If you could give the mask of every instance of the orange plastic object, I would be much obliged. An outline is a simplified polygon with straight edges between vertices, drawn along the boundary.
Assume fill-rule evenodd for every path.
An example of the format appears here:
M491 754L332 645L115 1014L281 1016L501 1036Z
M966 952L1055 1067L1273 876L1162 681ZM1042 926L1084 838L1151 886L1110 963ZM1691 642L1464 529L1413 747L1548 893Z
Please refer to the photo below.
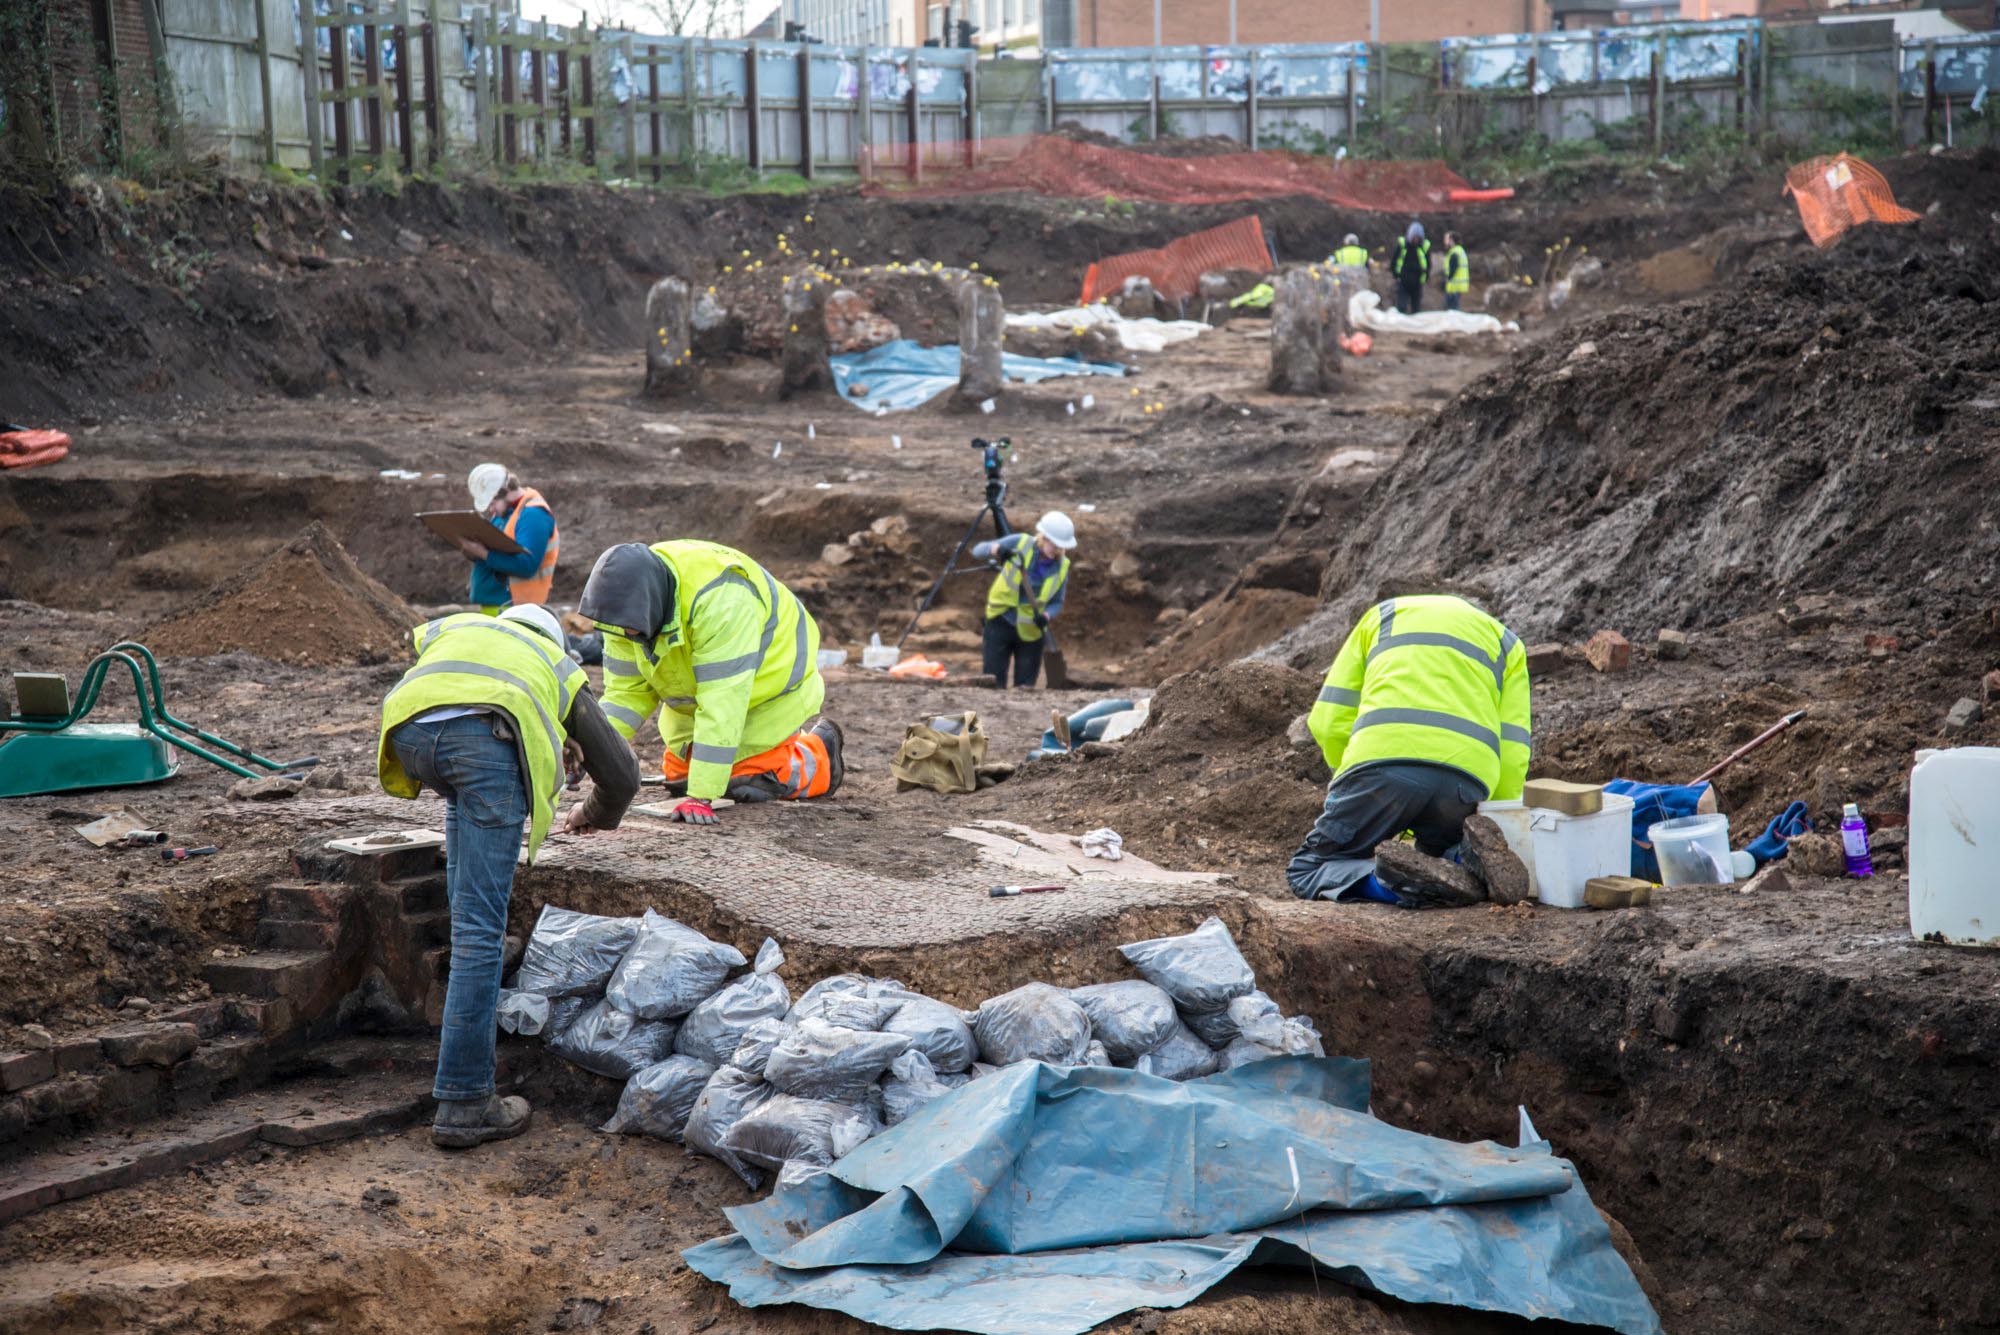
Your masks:
M1890 186L1877 170L1864 161L1844 153L1829 157L1817 157L1793 166L1787 172L1785 192L1794 198L1805 232L1817 247L1826 247L1852 227L1865 222L1904 224L1917 221L1921 215L1897 205Z
M1112 256L1092 264L1087 271L1079 304L1087 306L1120 291L1128 278L1143 277L1150 281L1155 291L1171 301L1196 295L1202 273L1242 270L1263 274L1274 267L1259 218L1252 215L1219 226L1183 236L1156 249Z
M18 469L56 462L67 456L71 446L71 439L66 433L52 430L25 430L0 433L0 468Z
M888 671L888 675L898 677L920 677L934 679L944 679L947 675L947 670L943 664L920 655L913 655L900 661Z

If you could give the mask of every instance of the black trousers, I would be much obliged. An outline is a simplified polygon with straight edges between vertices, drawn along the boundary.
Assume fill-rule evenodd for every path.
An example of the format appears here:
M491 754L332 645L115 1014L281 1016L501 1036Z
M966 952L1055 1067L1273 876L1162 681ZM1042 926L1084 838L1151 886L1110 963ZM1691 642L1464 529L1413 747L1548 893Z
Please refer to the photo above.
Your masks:
M996 689L1007 687L1010 661L1013 669L1013 685L1020 688L1032 687L1038 678L1046 638L1022 640L1012 620L1006 617L994 617L984 623L982 644L984 672L993 677Z
M1421 281L1413 285L1398 280L1396 305L1398 310L1405 314L1416 314L1421 310L1424 296L1424 288Z
M1486 796L1483 786L1469 775L1450 767L1419 762L1379 762L1341 773L1329 786L1322 813L1287 867L1288 883L1298 897L1333 899L1374 871L1375 846L1411 829L1420 852L1441 857L1462 839L1464 823Z

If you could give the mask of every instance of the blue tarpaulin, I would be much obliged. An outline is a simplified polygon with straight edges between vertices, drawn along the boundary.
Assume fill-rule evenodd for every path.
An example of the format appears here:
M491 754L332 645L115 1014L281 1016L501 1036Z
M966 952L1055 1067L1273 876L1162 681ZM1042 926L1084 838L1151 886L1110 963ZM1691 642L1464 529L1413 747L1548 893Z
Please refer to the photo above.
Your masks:
M1398 1297L1654 1335L1661 1327L1571 1166L1525 1129L1521 1147L1449 1142L1393 1127L1370 1116L1366 1061L1282 1057L1185 1084L1121 1069L1018 1063L953 1092L851 1153L827 1173L725 1213L738 1232L685 1251L686 1262L748 1307L800 1302L898 1329L955 1329L990 1335L1075 1335L1127 1310L1184 1306L1244 1264L1314 1261L1343 1281Z
M957 344L926 348L911 340L894 340L864 352L835 354L830 357L837 392L849 403L870 413L913 409L958 386L961 354ZM1003 376L1008 382L1033 383L1064 376L1124 376L1128 369L1119 364L1087 362L1071 358L1040 358L1003 353ZM849 387L859 382L868 392L858 396L849 394Z

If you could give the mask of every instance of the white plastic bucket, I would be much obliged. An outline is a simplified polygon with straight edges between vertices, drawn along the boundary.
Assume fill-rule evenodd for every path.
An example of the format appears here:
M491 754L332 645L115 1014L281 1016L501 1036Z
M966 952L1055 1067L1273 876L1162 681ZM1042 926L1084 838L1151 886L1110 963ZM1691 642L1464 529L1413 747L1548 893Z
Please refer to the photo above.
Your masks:
M1523 863L1529 875L1529 892L1532 897L1538 894L1535 873L1534 851L1529 810L1521 799L1489 800L1479 804L1477 813L1491 818L1499 828L1508 847Z
M2000 748L1966 747L1919 752L1911 777L1908 856L1911 931L1916 937L1992 948L2000 945Z
M1583 908L1586 882L1596 877L1631 874L1633 800L1625 795L1605 793L1602 811L1588 815L1574 816L1543 808L1528 808L1535 884L1540 902L1555 908Z
M1652 845L1661 870L1662 884L1666 886L1728 883L1735 880L1729 842L1729 821L1725 814L1700 814L1664 820L1648 827L1647 838Z

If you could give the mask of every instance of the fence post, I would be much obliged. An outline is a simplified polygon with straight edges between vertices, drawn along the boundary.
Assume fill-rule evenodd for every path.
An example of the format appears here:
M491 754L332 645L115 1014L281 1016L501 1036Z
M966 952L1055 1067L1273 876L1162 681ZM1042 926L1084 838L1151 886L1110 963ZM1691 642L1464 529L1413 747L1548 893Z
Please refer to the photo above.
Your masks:
M319 94L319 62L316 19L312 0L298 0L301 41L300 57L310 169L316 175L320 169L323 152L322 138L323 130Z
M589 38L579 57L581 68L582 97L586 108L583 130L585 160L587 165L598 170L600 177L610 174L598 157L598 136L597 132L598 108L596 100L595 75L596 54L602 31L601 26L597 36Z
M1158 51L1155 47L1149 58L1149 142L1156 142L1160 139L1161 121L1160 96L1160 83L1158 69Z
M363 26L364 89L363 114L368 144L368 153L373 158L376 171L380 172L386 164L386 145L387 125L384 113L384 79L380 28L371 22ZM364 0L365 3L380 3L380 0ZM372 10L368 16L371 20L374 16Z
M1247 146L1252 151L1256 151L1259 143L1258 50L1253 47L1248 54L1247 105ZM1157 89L1157 75L1155 83Z
M762 173L761 116L761 100L759 88L759 44L754 40L749 43L745 69L745 82L747 113L747 163L750 169Z
M856 146L858 175L865 182L873 179L872 78L872 51L865 45L860 48L860 64L857 88L857 121Z
M1538 135L1541 131L1541 100L1537 84L1538 56L1538 48L1532 48L1526 67L1531 128Z
M396 0L396 43L397 65L395 84L398 130L401 140L401 153L404 172L413 174L416 166L415 137L413 107L413 87L411 38L413 29L410 0Z
M1926 144L1935 143L1936 75L1935 44L1927 42L1924 49L1924 92L1923 111L1924 139Z
M966 105L964 134L965 144L964 158L967 169L977 166L980 126L977 95L978 63L976 56L967 62L965 69L965 87Z
M442 65L439 43L444 24L438 10L442 0L432 0L430 19L419 27L425 95L425 162L427 167L433 167L441 160L448 148L444 103L444 82L441 75Z
M1355 63L1351 55L1348 60L1346 72L1346 143L1349 157L1354 157L1357 132L1358 111L1357 92L1357 77Z
M683 83L683 95L687 125L683 156L690 164L697 162L704 151L705 127L705 116L699 101L701 64L697 54L708 54L705 48L698 48L693 37L682 37L681 44Z
M1770 67L1770 32L1767 26L1761 24L1755 29L1758 51L1758 67L1756 93L1756 109L1759 144L1766 142L1771 134L1772 122Z
M1042 84L1045 131L1052 132L1055 127L1057 115L1053 59L1046 51L1042 58Z
M262 116L264 161L275 166L278 161L268 17L265 7L270 0L252 0L255 7L255 51L258 60ZM116 66L115 57L108 67L115 72Z
M1664 108L1665 66L1664 53L1665 37L1662 33L1656 40L1655 49L1651 57L1651 89L1652 146L1655 157L1662 155L1664 142Z
M660 66L658 62L659 48L655 43L648 46L647 76L648 80L648 129L654 182L658 183L663 177L664 154L662 117L660 110ZM687 157L687 148L685 144L683 152ZM693 165L692 158L688 157L689 165Z
M922 155L921 116L917 75L917 58L913 51L909 58L909 80L910 86L905 99L907 120L909 163L908 172L911 185L920 184L922 179Z
M800 173L807 180L813 179L814 172L813 129L813 114L811 84L811 47L802 43L797 56L799 90L798 106L800 141Z
M343 185L349 181L352 150L352 101L347 95L348 56L346 38L347 28L344 23L333 23L328 28L331 51L331 91L333 95L335 116L335 154L337 161L336 177ZM335 17L342 17L345 11L336 9Z

